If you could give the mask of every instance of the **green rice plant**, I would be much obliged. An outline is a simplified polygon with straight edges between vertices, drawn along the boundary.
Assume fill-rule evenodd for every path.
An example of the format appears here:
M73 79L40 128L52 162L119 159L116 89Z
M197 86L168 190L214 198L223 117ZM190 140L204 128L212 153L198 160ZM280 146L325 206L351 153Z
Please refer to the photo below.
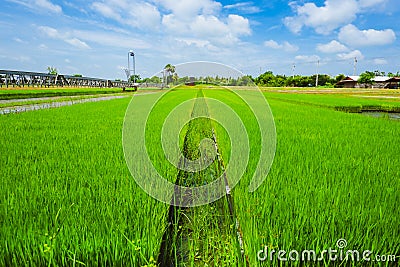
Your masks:
M236 208L243 230L246 246L252 266L263 265L273 265L278 266L285 263L277 260L276 254L271 263L269 258L265 261L260 261L257 257L257 252L268 246L268 251L315 250L318 255L324 250L330 248L335 249L337 240L344 238L348 241L347 250L370 250L376 255L400 255L399 238L400 228L397 222L400 211L398 205L400 184L397 153L399 128L397 122L364 117L357 114L348 114L285 101L269 100L275 119L278 142L274 164L265 182L255 193L249 194L246 189L239 186L234 192ZM325 258L325 265L340 265L342 261L330 262ZM365 262L349 262L357 266ZM299 261L290 263L299 265Z
M338 239L345 239L349 250L370 250L376 255L400 255L399 199L400 177L398 150L400 143L398 121L368 117L331 110L335 107L382 106L397 108L398 102L391 100L357 98L349 95L308 95L264 92L274 115L277 132L277 147L274 163L264 183L253 193L248 193L248 186L256 169L262 148L260 127L251 109L235 91L203 85L195 88L182 87L170 90L153 108L144 127L148 155L157 171L168 181L197 185L209 182L219 174L221 166L217 165L192 177L181 173L165 154L162 134L166 122L178 125L174 144L192 160L201 156L199 145L204 138L210 138L213 128L225 169L231 164L237 144L232 142L232 134L224 125L213 119L197 118L188 122L187 118L208 112L211 118L217 113L223 111L212 105L212 98L228 105L243 123L249 143L249 157L243 177L232 191L235 218L239 221L243 236L243 250L251 266L275 266L312 264L329 266L369 264L364 261L356 262L330 261L326 258L319 262L281 262L276 257L262 261L258 257L261 250L315 250L319 255L324 249L337 248ZM0 266L43 265L83 265L156 266L164 234L168 227L170 206L152 198L139 187L131 175L125 161L121 140L122 130L128 99L118 99L105 102L80 104L56 109L0 116L0 157L2 185L0 189ZM226 198L205 206L187 209L175 209L175 233L171 238L171 252L186 265L246 266L241 254L234 222L228 212ZM204 94L205 100L191 102L177 113L176 120L168 120L176 107L191 99L201 98ZM140 102L152 101L159 95L142 95ZM258 98L253 91L245 89L239 93ZM136 115L146 111L141 105L136 105ZM137 163L145 176L147 171L138 159Z
M75 101L85 99L89 99L102 97L113 96L124 96L129 97L131 96L126 94L120 93L116 93L114 94L106 94L86 95L68 96L62 97L58 97L43 99L42 98L34 99L27 101L26 100L26 99L21 100L15 99L16 100L7 101L3 103L0 100L0 108L13 107L17 107L21 106L38 104L51 103L60 102Z
M347 94L338 93L330 94L319 93L311 94L287 93L264 92L268 99L275 99L291 103L295 103L319 107L325 107L348 112L360 112L364 110L377 110L393 112L400 112L400 98L396 97L392 98L374 98L373 95L367 93Z
M48 88L26 89L0 89L0 100L14 99L35 98L43 97L66 96L88 95L103 94L113 94L122 92L122 88L70 88L66 87L64 88Z
M138 187L130 175L124 159L121 142L121 127L129 100L122 99L99 103L89 103L55 109L0 116L2 128L0 146L1 153L0 158L1 165L0 172L2 179L0 210L0 266L40 265L126 265L139 266L149 264L157 258L158 252L165 226L166 205L151 198Z

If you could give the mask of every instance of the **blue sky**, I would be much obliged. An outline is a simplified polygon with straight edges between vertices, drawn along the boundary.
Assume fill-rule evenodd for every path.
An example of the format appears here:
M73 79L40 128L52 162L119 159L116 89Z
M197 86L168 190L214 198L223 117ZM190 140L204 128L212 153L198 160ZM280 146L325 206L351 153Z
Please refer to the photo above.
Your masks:
M357 58L357 74L366 70L376 70L396 72L400 70L399 22L400 8L396 0L370 0L282 1L275 0L251 1L177 0L24 0L0 0L0 69L7 69L44 72L48 66L55 66L62 74L81 74L85 76L114 79L125 78L123 68L127 67L128 50L134 50L136 57L136 71L143 77L149 77L159 71L168 63L175 64L194 61L211 61L226 64L254 77L268 70L278 74L293 74L310 75L316 72L334 75L341 73L352 75L354 71L354 58Z

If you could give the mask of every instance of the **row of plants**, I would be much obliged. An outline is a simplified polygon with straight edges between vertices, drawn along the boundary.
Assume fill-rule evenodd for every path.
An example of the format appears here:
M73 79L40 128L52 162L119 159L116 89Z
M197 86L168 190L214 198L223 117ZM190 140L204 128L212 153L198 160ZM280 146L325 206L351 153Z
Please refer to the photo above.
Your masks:
M242 226L245 243L245 250L248 254L251 266L280 266L283 262L278 260L277 251L282 250L287 251L286 260L289 256L289 252L295 250L301 254L303 250L315 250L317 256L316 261L321 257L323 251L330 249L340 251L336 244L339 239L347 240L347 245L343 250L346 256L347 250L358 250L361 254L367 250L373 251L371 258L377 255L399 255L400 251L399 241L400 227L396 222L400 211L397 204L400 172L396 166L400 163L397 156L399 143L399 129L397 121L364 117L357 114L343 113L301 103L303 95L294 94L282 96L283 100L268 98L271 94L265 93L274 114L277 133L277 148L273 166L266 180L256 192L250 194L247 187L257 165L257 160L249 159L249 171L233 191L236 213ZM208 95L214 95L219 99L224 99L226 103L232 102L231 107L240 114L250 130L256 128L252 119L229 93L210 91ZM344 263L338 258L333 263L327 255L319 262L325 266ZM361 258L346 263L357 265L368 263ZM300 101L290 103L284 99L286 96ZM250 135L250 143L257 143L256 135ZM337 97L327 96L336 106ZM257 144L252 156L257 159ZM325 98L321 97L319 105L323 106ZM299 260L290 264L300 265ZM265 258L259 259L259 251Z
M129 265L133 266L156 265L171 221L169 217L173 213L176 222L172 227L172 240L168 252L174 252L174 258L190 265L246 265L242 260L234 225L226 211L226 200L191 209L172 209L168 203L162 203L147 195L134 181L125 162L121 139L121 129L129 99L119 99L100 103L89 103L56 109L0 116L0 123L4 129L0 134L0 176L2 180L0 210L0 265L9 266L32 265ZM234 91L201 86L196 88L172 89L160 99L146 118L146 147L149 158L161 176L171 182L189 185L207 183L219 175L215 168L191 177L180 172L165 155L162 140L164 123L172 111L187 100L205 97L217 99L230 107L242 121L247 132L250 152L245 174L232 191L235 213L242 231L244 253L251 266L282 265L277 259L262 261L257 257L260 250L291 251L336 249L336 241L345 239L349 250L371 250L374 255L400 255L399 199L400 181L398 150L400 129L397 121L364 117L357 114L343 113L320 107L352 104L357 99L351 96L320 95L316 96L264 92L274 115L277 134L277 148L273 166L264 183L253 193L249 193L248 186L258 165L262 148L260 127L252 111L239 95L258 98L259 94L250 90L238 94ZM220 153L227 169L235 156L230 154L238 144L231 141L230 133L217 120L198 118L186 124L187 119L206 114L211 118L222 112L207 99L198 101L182 110L175 122L181 127L175 138L179 147L189 159L199 158L202 139L210 137L210 128L214 128ZM160 95L140 95L140 103L151 102ZM132 117L147 114L144 106L138 104ZM396 102L374 99L365 99L384 105L397 105ZM333 264L325 259L323 265ZM142 163L139 158L136 163L140 167ZM144 177L147 169L142 167ZM240 157L246 157L244 150Z
M41 266L80 265L93 266L104 265L113 266L117 265L144 266L155 262L159 251L165 224L168 206L150 197L142 191L132 178L126 165L121 143L121 128L129 99L120 99L99 103L88 103L55 109L0 116L0 123L2 127L0 142L0 154L2 185L0 192L0 266L19 266L28 265Z
M91 95L104 94L110 94L121 93L121 88L70 88L66 87L64 88L59 88L37 89L16 89L0 90L0 100L18 99L35 98L48 97L71 96Z
M372 110L392 112L400 112L400 102L396 94L390 94L381 96L378 94L352 93L353 92L348 93L326 94L323 93L319 94L293 94L270 92L264 92L264 93L268 99L275 99L291 103L295 103L303 105L310 105L320 107L324 107L343 111L356 112L360 112L364 110Z

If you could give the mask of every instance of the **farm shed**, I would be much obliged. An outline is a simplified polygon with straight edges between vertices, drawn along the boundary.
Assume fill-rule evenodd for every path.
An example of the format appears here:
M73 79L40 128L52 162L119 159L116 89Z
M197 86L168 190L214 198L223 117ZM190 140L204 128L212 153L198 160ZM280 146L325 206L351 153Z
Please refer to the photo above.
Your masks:
M382 76L376 76L373 80L372 88L387 88L388 84L388 80L390 80L390 77ZM366 86L369 87L369 85Z
M347 88L399 88L400 78L400 77L377 76L372 79L373 83L371 84L361 84L358 82L360 78L360 76L347 76L347 77L336 84L340 87Z
M346 78L337 83L338 86L346 88L353 88L357 87L360 76L347 76Z
M398 89L400 86L400 77L394 77L390 78L388 81L387 80L388 84L386 88L394 89Z

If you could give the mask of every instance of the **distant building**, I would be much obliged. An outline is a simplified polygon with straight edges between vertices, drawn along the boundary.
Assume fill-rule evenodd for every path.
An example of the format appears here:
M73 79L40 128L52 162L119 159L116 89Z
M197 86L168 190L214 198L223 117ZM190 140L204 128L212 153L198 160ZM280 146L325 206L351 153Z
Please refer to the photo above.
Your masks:
M195 77L190 77L188 82L184 83L188 86L195 86Z
M347 77L336 84L340 87L347 88L383 88L398 89L400 84L400 77L377 76L372 79L373 83L371 84L361 84L358 82L360 78L360 76L347 76Z
M390 78L387 82L389 83L388 87L385 88L394 89L399 89L400 87L400 77L394 77Z
M348 88L356 88L358 84L358 79L359 81L360 76L347 76L346 78L337 83L337 84L339 87Z

